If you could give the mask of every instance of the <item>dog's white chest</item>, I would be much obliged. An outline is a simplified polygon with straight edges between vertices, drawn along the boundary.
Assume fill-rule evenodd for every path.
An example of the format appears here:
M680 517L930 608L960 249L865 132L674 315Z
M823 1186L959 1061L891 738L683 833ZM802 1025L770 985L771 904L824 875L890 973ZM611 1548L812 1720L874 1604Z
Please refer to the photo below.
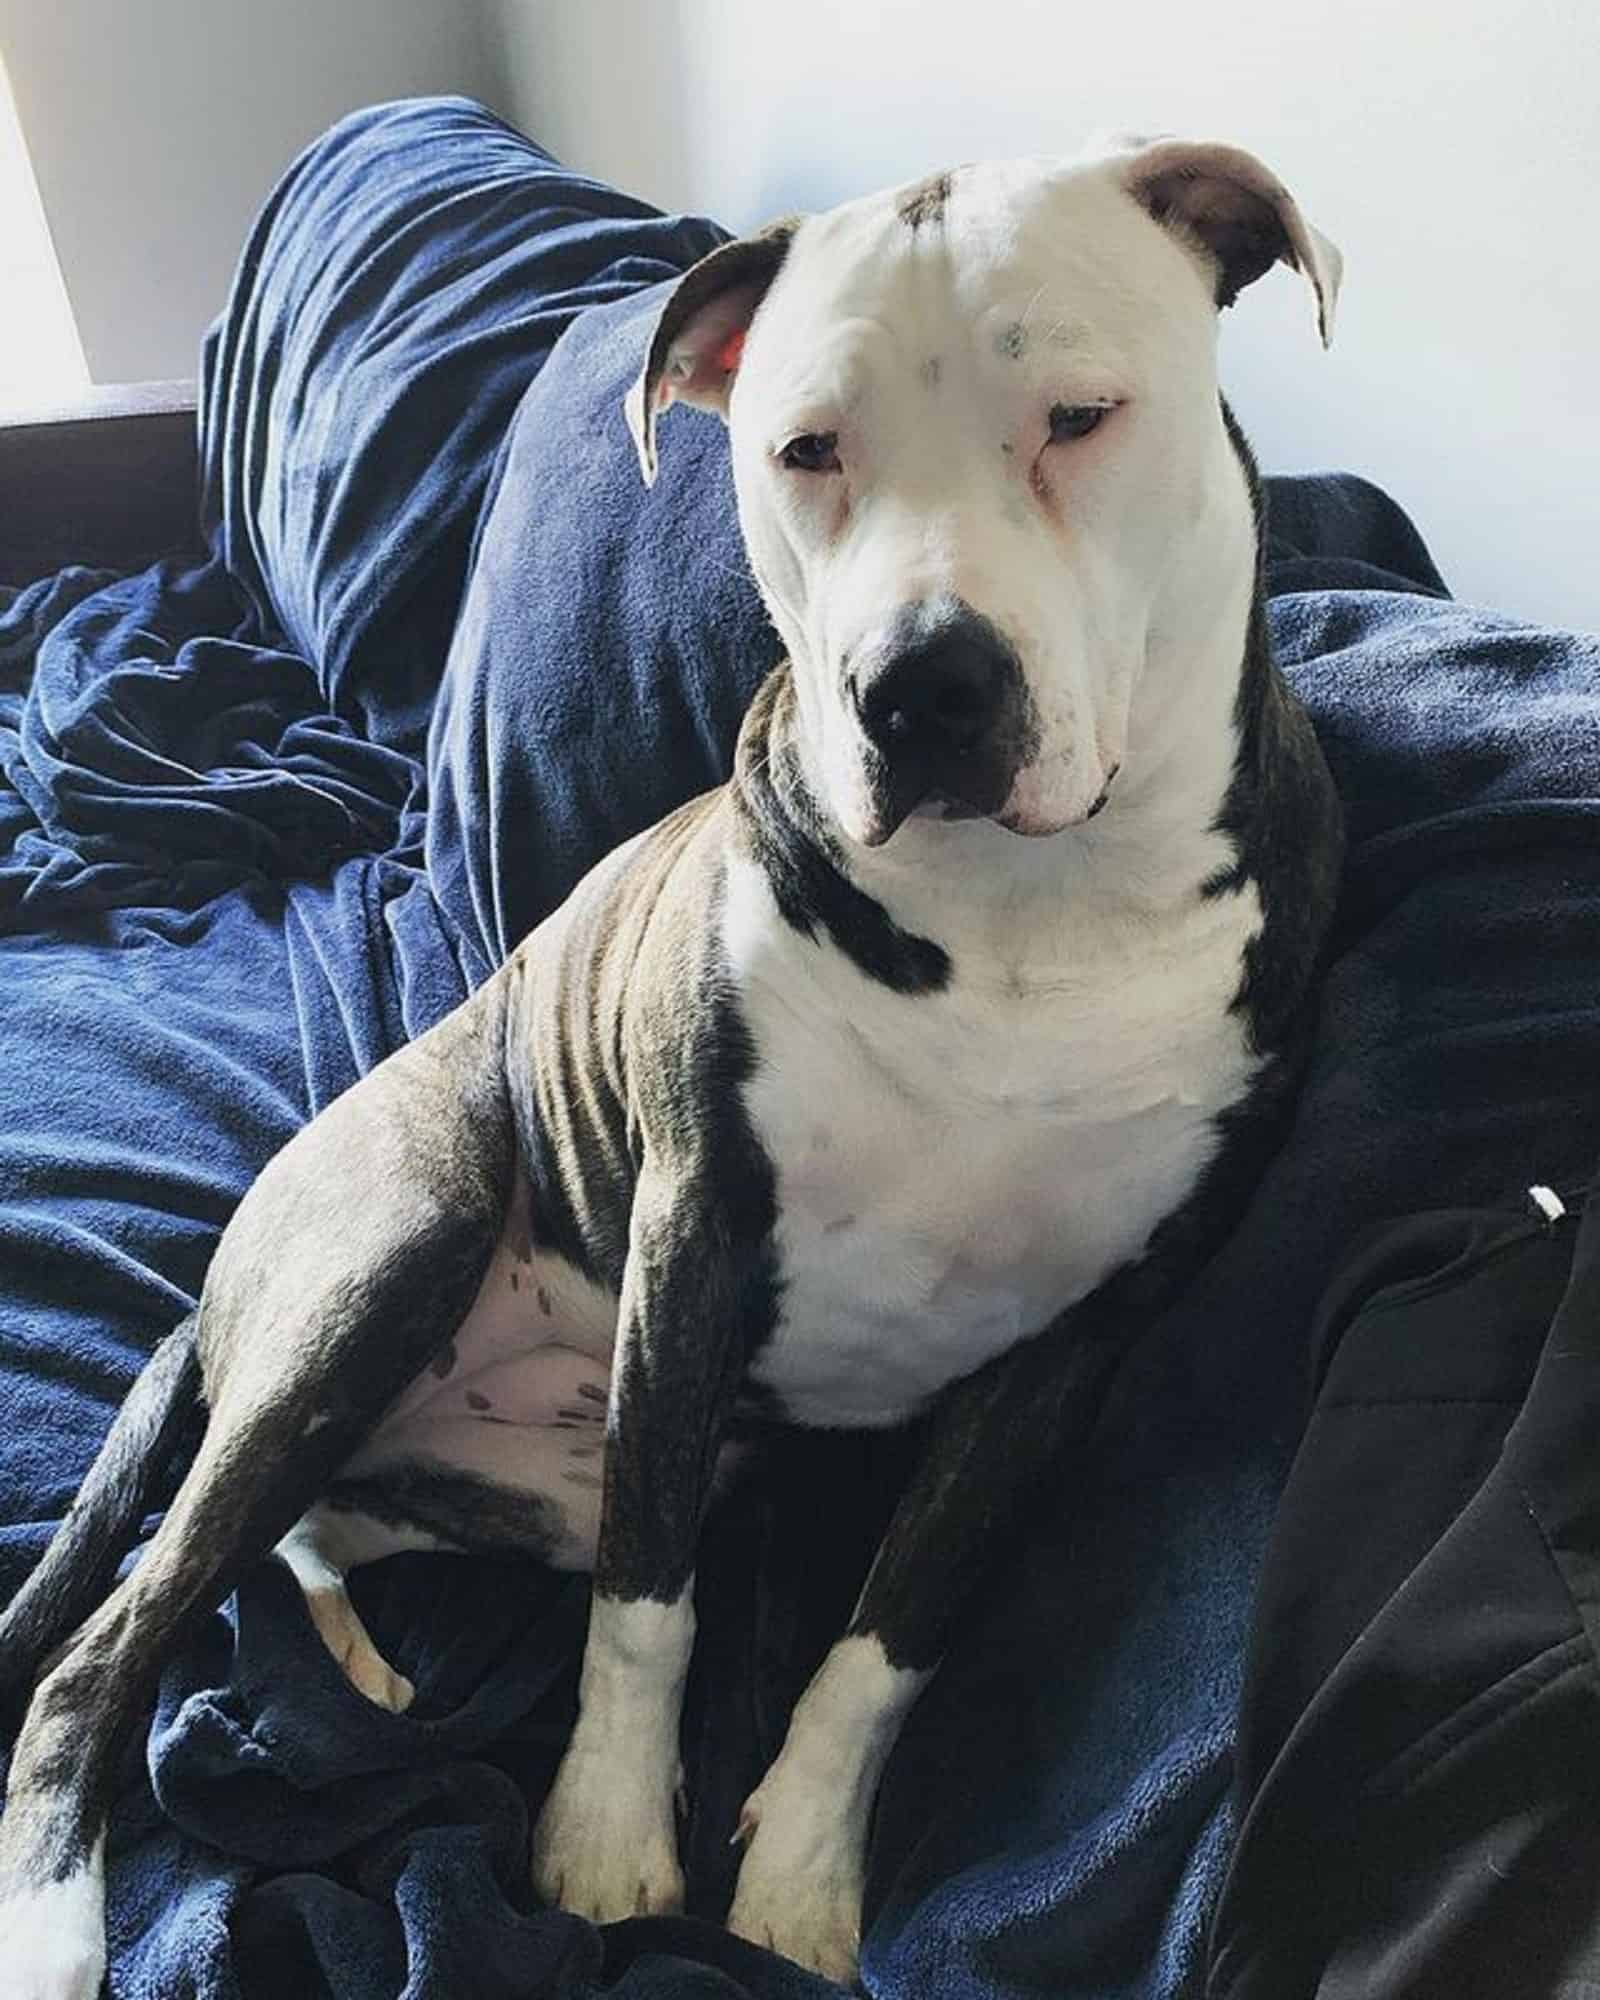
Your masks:
M902 1421L942 1387L1041 1327L1144 1248L1154 1227L1185 1199L1216 1146L1215 1114L1242 1095L1256 1066L1228 1004L1239 986L1239 952L1260 919L1254 894L1198 907L1184 933L1149 948L1126 937L1105 937L1066 978L958 970L946 993L901 997L865 976L837 952L763 920L764 885L738 870L729 898L729 941L758 1064L745 1103L777 1177L782 1290L777 1329L751 1371L796 1422L870 1426Z

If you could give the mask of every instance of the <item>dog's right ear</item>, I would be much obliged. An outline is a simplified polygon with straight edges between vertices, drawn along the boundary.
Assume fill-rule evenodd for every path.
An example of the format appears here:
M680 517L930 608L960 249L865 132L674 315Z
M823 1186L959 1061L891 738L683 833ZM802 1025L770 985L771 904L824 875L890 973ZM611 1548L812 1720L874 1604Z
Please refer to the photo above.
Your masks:
M800 222L793 217L773 224L754 236L725 243L689 269L663 306L642 372L625 399L625 411L646 485L653 484L657 472L656 420L672 400L681 400L726 416L728 399L746 334L757 309L782 266Z
M1314 295L1323 345L1329 345L1343 262L1338 249L1306 221L1292 197L1269 168L1247 151L1228 145L1117 134L1103 136L1095 143L1095 155L1109 155L1125 187L1155 221L1167 227L1212 265L1218 307L1231 306L1240 291L1280 261L1303 274Z

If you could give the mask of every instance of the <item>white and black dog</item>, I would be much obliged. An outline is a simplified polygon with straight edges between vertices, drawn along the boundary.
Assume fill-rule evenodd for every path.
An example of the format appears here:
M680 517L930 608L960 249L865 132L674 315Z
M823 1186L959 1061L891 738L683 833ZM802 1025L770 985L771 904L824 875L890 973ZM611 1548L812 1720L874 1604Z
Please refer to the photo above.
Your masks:
M1076 1406L1235 1216L1275 1134L1339 873L1339 812L1311 729L1272 664L1262 606L1260 501L1249 454L1217 390L1215 309L1280 260L1307 276L1327 337L1340 262L1263 165L1237 149L1130 140L1087 160L975 165L724 246L687 274L666 303L628 413L647 480L663 406L678 399L726 414L748 558L787 652L745 720L732 779L611 855L466 1004L335 1102L270 1162L221 1238L199 1305L141 1374L53 1545L0 1624L3 1670L22 1683L46 1661L16 1752L0 1841L0 1950L9 2000L90 2000L103 1977L102 1846L114 1764L176 1633L274 1547L297 1576L316 1627L363 1695L399 1709L413 1692L377 1653L344 1592L346 1570L396 1549L516 1549L595 1574L578 1723L533 1839L538 1893L601 1920L675 1908L682 1893L673 1810L698 1530L733 1433L754 1418L814 1427L891 1426L930 1411L929 1440L843 1635L798 1705L780 1756L745 1806L732 1929L837 1977L854 1967L868 1814L894 1736ZM203 1399L205 1434L176 1498L131 1576L100 1602L178 1435Z

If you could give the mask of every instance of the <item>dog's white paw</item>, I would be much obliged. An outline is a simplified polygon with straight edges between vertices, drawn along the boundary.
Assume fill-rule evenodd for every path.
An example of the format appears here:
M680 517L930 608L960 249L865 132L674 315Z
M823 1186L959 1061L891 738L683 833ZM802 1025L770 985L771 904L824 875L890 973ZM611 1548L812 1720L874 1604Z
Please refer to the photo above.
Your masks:
M792 1785L783 1787L782 1798L767 1794L770 1779L746 1802L739 1831L750 1837L726 1928L842 1985L855 1979L860 1942L863 1863L860 1843L824 1800L807 1801Z
M670 1785L660 1799L616 1758L584 1753L576 1743L568 1752L534 1831L532 1850L534 1888L544 1901L603 1924L635 1916L678 1912L683 1907L684 1881L678 1861Z
M34 1885L12 1884L0 1898L0 1961L5 1967L0 1986L8 2000L98 2000L105 1970L103 1881L97 1854L93 1862L62 1880Z

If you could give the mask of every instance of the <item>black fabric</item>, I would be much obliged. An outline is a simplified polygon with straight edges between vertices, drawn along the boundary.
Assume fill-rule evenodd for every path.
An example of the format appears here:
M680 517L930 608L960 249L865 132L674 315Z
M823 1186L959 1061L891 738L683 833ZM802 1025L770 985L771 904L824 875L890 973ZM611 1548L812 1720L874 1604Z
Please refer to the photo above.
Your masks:
M1209 2000L1568 2000L1600 1994L1600 1283L1600 1199L1592 1199L1579 1225L1473 1210L1420 1215L1379 1231L1348 1262L1320 1314L1317 1404L1285 1493L1263 1574L1237 1747L1241 1831L1215 1927Z

